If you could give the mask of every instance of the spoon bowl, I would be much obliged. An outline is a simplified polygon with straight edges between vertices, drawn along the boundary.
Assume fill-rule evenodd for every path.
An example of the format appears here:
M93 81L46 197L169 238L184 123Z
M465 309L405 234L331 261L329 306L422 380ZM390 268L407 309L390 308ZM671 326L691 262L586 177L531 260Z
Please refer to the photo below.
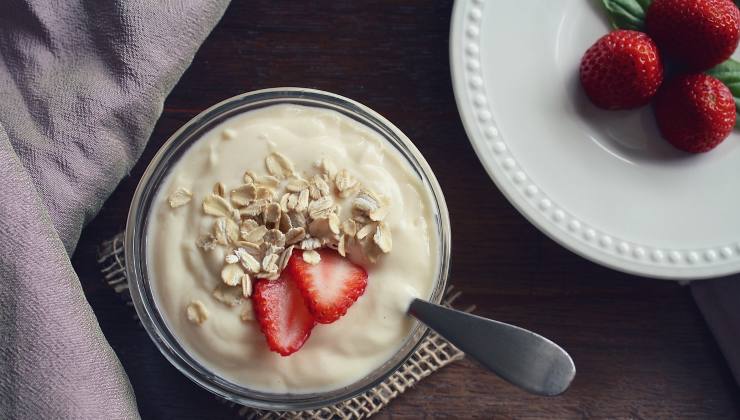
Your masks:
M421 321L468 355L505 380L534 394L549 396L559 395L566 391L575 376L575 365L568 353L554 342L533 332L519 327L445 307L415 298L410 305L408 313Z

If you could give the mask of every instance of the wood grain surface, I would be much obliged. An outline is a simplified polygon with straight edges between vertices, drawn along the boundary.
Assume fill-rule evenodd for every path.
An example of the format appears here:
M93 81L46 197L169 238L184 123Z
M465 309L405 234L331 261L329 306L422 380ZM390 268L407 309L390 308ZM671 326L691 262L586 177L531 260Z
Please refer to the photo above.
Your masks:
M140 161L85 230L73 260L91 304L108 339L122 361L135 390L142 416L147 419L236 418L235 411L186 379L163 358L117 296L102 284L94 259L98 243L123 229L131 196L142 171L160 145L182 124L213 103L246 91L277 86L301 86L327 90L358 100L387 117L408 135L428 160L445 192L452 222L453 244L451 282L464 291L463 304L476 304L480 314L535 330L563 345L572 355L579 371L571 389L559 398L534 397L507 384L467 360L444 369L393 402L378 418L713 418L740 418L740 391L690 295L689 290L671 282L643 279L608 270L570 253L536 230L510 205L486 175L467 140L456 109L451 86L448 57L448 36L452 2L424 0L279 2L234 0L221 22L202 47L191 66L165 103L164 112Z

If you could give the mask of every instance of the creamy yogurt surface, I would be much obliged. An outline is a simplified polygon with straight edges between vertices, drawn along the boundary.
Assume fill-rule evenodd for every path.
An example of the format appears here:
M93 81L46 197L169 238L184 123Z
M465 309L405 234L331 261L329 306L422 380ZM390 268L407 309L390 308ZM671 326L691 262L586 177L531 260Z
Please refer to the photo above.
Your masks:
M148 273L157 305L172 333L190 355L222 378L251 389L270 393L308 393L334 390L358 381L391 358L409 336L415 322L404 313L413 297L429 298L438 275L440 239L434 222L433 198L402 156L377 133L344 115L331 110L295 105L275 105L234 116L207 133L185 152L173 166L158 192L149 217L147 236ZM265 172L265 156L277 151L292 160L297 171L315 172L315 162L323 158L331 160L338 168L347 170L364 185L390 199L390 210L384 221L392 232L393 249L374 264L362 263L368 274L367 289L343 317L331 324L317 324L304 346L294 354L284 357L270 350L256 320L241 320L240 314L251 301L247 299L232 308L214 298L213 290L222 283L220 275L226 251L221 248L208 251L196 246L197 239L211 230L213 218L204 215L201 204L217 182L224 182L227 191L241 185L245 171ZM195 300L202 302L208 311L208 319L199 325L187 320L186 307ZM192 191L192 200L186 205L171 209L167 197L179 187Z

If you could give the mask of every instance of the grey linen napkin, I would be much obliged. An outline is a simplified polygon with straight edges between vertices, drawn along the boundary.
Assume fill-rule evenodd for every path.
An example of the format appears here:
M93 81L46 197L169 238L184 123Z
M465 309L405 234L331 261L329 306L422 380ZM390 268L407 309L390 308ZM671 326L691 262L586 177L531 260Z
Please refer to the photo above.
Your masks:
M737 382L740 382L740 280L736 277L691 282L690 287L695 300L717 341Z
M103 202L140 155L158 117L165 98L192 59L194 53L224 12L229 0L1 0L0 5L0 418L138 418L134 396L125 372L103 336L69 260L84 225L97 213Z

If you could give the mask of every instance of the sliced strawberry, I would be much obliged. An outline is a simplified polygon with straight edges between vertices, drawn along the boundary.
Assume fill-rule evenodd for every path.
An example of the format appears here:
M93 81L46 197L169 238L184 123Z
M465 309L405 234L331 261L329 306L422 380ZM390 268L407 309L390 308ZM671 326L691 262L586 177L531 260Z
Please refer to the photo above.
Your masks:
M291 272L310 310L317 322L327 324L335 321L346 313L347 309L364 293L367 283L367 273L362 267L339 255L336 251L329 249L323 249L318 251L321 257L320 263L312 265L304 261L302 255L303 251L295 250L288 263L287 270Z
M282 355L287 356L299 350L307 340L315 324L315 320L309 311L303 297L291 275L284 270L280 277L276 280L258 279L254 287L253 302L256 317L267 340L270 349Z

